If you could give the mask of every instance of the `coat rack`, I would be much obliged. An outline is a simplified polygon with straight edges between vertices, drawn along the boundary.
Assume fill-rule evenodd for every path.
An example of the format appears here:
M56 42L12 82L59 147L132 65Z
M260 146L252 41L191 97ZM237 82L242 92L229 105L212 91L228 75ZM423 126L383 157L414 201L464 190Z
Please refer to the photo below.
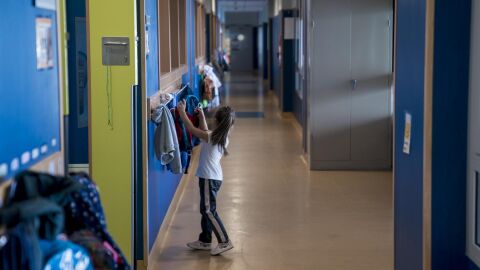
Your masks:
M148 112L152 112L151 111L156 109L160 106L163 105L167 105L181 93L190 86L189 85L187 82L182 88L175 92L171 93L165 92L167 93L161 93L159 92L152 96L148 98L147 103ZM173 98L168 101L164 103L161 102L161 95L165 95L163 94L172 94L173 96Z

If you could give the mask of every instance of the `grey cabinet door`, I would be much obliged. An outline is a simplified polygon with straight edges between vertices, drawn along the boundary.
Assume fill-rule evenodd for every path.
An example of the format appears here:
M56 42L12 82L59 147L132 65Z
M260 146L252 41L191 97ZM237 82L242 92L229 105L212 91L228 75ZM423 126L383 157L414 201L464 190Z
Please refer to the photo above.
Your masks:
M389 167L391 158L392 131L391 116L391 96L390 81L392 70L392 38L390 22L391 18L391 1L381 0L364 0L360 1L351 1L352 12L351 21L351 62L352 84L351 119L351 158L352 162L358 161L370 163L373 167Z
M350 76L350 0L320 1L311 1L312 9L312 17L315 21L312 38L310 77L311 78L310 103L311 157L312 163L318 161L342 161L350 159L350 98L351 94L349 81Z
M391 121L391 96L390 81L392 70L392 28L389 24L392 14L392 8L389 0L364 0L360 1L338 0L311 0L311 15L314 22L310 52L311 57L310 72L310 126L311 137L310 152L312 169L387 169L391 167L392 126Z

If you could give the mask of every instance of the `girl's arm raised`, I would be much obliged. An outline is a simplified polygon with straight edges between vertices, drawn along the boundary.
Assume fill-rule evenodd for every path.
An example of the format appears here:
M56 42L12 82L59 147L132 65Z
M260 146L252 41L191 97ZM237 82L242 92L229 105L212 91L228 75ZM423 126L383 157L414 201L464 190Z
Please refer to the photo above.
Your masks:
M189 132L193 134L195 136L205 141L208 141L208 134L207 130L203 130L195 127L188 117L185 111L185 100L184 102L183 100L178 103L177 108L179 111L180 116L185 125L185 126Z
M197 114L198 112L199 120L199 127L201 130L208 131L208 126L207 124L205 115L203 109L200 107L196 109Z

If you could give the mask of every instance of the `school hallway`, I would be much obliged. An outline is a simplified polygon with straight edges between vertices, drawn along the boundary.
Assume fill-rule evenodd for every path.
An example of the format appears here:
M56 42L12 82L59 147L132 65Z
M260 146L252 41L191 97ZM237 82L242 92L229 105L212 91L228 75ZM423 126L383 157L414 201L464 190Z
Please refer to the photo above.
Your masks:
M6 39L0 45L0 129L0 270L33 269L210 270L480 270L480 1L383 0L1 0L0 35ZM209 229L223 232L219 246L214 232L210 245ZM196 177L198 167L203 180Z
M324 172L308 170L302 154L300 133L292 116L280 114L272 93L263 90L262 80L245 73L226 75L225 102L237 111L237 120L231 137L229 150L231 155L222 159L225 179L220 190L217 209L236 248L219 256L212 256L207 251L191 251L185 243L196 240L200 231L199 196L198 182L193 173L189 174L185 189L162 243L157 240L149 258L149 269L223 269L279 269L329 269L384 270L393 269L393 233L392 172Z

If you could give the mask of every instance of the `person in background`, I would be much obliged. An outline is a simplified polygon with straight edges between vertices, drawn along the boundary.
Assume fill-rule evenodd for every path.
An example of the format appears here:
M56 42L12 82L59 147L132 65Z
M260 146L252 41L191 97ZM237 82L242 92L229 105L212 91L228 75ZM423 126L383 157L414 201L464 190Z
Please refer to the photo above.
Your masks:
M235 113L230 107L226 106L220 107L215 114L215 127L213 131L209 131L203 110L201 108L197 108L196 112L199 116L200 123L199 128L195 127L187 116L185 110L186 106L184 101L180 101L178 105L180 116L186 127L192 134L201 140L201 148L198 168L196 175L199 179L200 197L201 228L202 230L197 241L187 243L187 246L195 250L210 250L212 255L218 255L231 249L234 247L216 210L216 199L223 180L223 175L220 161L223 156L228 154L227 148L229 143L229 135L235 121ZM213 250L211 245L212 239L212 230L218 240L218 244Z

